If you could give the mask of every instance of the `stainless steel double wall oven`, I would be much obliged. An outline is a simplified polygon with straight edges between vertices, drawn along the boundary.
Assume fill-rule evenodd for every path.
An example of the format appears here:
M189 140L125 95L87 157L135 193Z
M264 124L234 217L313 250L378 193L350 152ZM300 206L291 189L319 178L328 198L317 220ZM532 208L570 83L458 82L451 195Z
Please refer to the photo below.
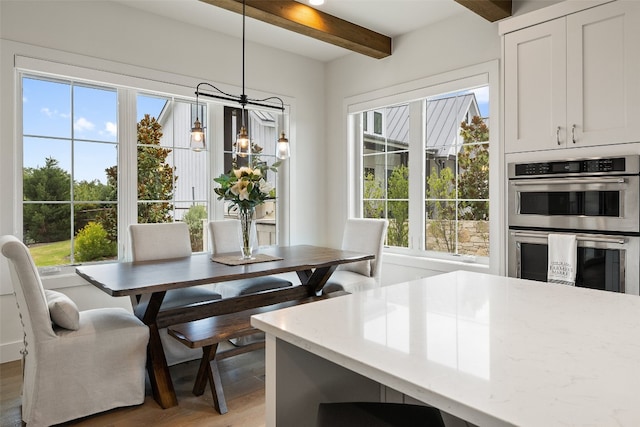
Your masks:
M509 192L508 207L509 236L508 267L509 276L543 281L547 280L548 247L547 242L549 233L568 233L577 235L578 246L576 286L640 295L639 277L640 263L640 155L631 155L606 158L590 158L531 163L512 163L508 165Z

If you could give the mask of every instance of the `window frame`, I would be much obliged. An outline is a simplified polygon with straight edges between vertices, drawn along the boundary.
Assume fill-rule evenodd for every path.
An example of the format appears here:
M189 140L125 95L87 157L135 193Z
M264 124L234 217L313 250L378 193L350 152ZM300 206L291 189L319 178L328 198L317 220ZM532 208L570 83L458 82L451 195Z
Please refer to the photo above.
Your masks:
M410 104L410 115L420 114L421 120L410 120L409 155L409 174L410 186L409 209L409 228L421 230L425 221L424 197L426 184L422 178L424 166L424 137L425 130L422 104L426 103L426 99L446 93L456 92L462 89L489 85L489 115L491 122L489 145L490 161L489 160L490 199L497 202L490 203L489 240L490 256L483 262L449 254L438 254L424 249L424 239L410 231L409 240L409 248L384 247L385 255L408 257L429 268L446 271L452 265L462 264L484 268L497 273L504 269L504 245L499 244L505 239L505 233L500 226L504 222L499 195L504 193L504 185L500 179L500 173L503 163L500 153L499 86L499 62L495 60L377 90L345 99L344 104L347 133L347 153L350 182L348 189L348 217L362 217L362 211L362 132L361 113L394 105ZM419 192L423 195L420 199L410 196Z

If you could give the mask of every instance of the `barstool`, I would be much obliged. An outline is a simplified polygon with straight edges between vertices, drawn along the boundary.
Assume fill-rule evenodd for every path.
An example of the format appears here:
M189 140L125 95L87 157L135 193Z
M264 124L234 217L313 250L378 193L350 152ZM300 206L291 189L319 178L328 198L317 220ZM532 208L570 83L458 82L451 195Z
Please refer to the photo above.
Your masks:
M439 410L433 407L409 404L368 402L341 402L337 403L319 403L316 427L444 427L444 423Z

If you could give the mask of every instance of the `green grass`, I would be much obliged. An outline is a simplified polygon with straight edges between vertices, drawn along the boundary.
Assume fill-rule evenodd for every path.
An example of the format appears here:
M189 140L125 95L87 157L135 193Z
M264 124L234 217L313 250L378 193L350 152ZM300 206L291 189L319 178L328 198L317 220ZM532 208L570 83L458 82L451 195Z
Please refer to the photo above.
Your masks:
M47 266L64 265L70 263L70 250L71 244L70 240L51 243L38 244L30 246L29 249L36 266L40 267Z

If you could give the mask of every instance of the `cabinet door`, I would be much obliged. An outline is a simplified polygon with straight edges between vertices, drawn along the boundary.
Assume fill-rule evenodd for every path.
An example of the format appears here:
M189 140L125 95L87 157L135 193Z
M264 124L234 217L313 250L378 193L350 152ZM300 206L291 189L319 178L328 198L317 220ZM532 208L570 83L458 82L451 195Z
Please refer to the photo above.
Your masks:
M505 35L505 114L505 152L518 152L551 149L564 145L566 140L566 34L565 18L564 17Z
M618 1L568 16L567 21L567 122L569 129L568 146L587 146L640 141L640 127L637 122L640 116L640 2L632 1Z

